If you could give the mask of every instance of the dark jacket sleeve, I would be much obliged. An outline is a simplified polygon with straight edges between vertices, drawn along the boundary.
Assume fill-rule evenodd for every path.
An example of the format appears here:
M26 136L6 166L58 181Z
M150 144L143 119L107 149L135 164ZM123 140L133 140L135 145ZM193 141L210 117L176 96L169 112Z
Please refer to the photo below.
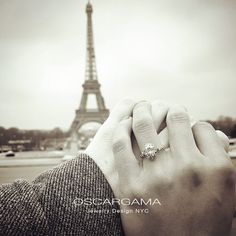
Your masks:
M32 183L22 180L18 180L11 184L0 185L0 235L77 235L81 236L86 235L99 235L103 236L108 235L123 235L120 216L118 212L119 206L110 204L115 197L108 183L103 174L94 161L84 154L81 154L78 158L71 160L43 173L35 179ZM95 204L91 204L90 200L82 204L85 199L95 199Z

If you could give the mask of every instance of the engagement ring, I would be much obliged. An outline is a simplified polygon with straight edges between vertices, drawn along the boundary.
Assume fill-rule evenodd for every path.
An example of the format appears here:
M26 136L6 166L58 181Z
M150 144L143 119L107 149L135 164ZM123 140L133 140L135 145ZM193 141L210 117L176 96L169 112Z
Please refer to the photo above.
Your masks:
M150 143L146 143L148 144L145 144L144 149L141 154L140 157L140 158L144 159L144 158L148 159L153 160L156 158L157 154L163 150L166 150L163 148L154 148L156 147L152 144Z

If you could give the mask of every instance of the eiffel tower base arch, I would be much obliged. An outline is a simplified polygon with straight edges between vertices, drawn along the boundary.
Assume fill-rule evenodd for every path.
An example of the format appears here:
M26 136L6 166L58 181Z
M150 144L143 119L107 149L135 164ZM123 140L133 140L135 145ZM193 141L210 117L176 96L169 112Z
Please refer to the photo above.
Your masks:
M109 111L110 110L106 109L100 111L96 111L91 109L92 110L76 110L76 116L71 126L71 130L70 128L71 134L78 132L79 129L85 124L91 122L96 122L102 124L103 124L106 119L107 119L109 115Z
M76 115L74 120L71 126L70 131L70 148L73 153L77 152L80 148L78 144L78 138L79 140L78 133L79 129L85 124L87 123L94 122L98 123L103 124L106 119L107 119L109 115L109 111L108 109L98 110L94 109L86 110L82 110L78 109L77 111L76 109Z

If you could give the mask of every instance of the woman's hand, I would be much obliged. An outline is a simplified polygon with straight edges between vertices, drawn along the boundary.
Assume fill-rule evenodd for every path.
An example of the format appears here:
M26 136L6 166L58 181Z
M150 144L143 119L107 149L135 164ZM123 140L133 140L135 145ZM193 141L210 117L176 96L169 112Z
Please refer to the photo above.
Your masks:
M122 222L126 235L192 235L210 235L214 236L228 235L229 233L234 211L234 198L235 172L230 159L229 159L220 139L212 126L204 122L197 122L191 129L190 119L184 109L180 107L173 107L169 109L166 120L170 147L164 151L159 152L155 160L143 159L139 158L140 152L132 150L131 131L133 130L139 149L142 151L147 143L151 143L157 148L161 148L163 143L161 139L161 134L157 134L158 126L165 120L160 120L157 125L154 124L151 112L151 106L147 103L138 103L133 110L133 120L131 118L121 121L114 135L113 150L116 166L116 170L118 171L119 183L116 194L120 198L129 198L131 201L135 199L142 200L149 204L140 206L139 204L127 205L121 205L121 209L130 214L122 214ZM139 210L148 210L148 213L143 212ZM155 199L158 199L154 205Z
M91 157L96 163L99 167L105 176L114 192L116 197L118 181L118 173L115 165L112 147L114 133L122 120L124 120L132 116L134 107L138 103L131 99L125 99L120 102L113 108L109 117L105 122L100 128L96 134L94 138L85 151L85 153ZM159 101L152 102L152 110L154 125L156 129L160 127L163 121L166 116L168 109L168 105L164 103ZM134 147L133 149L135 153L139 153L139 148L137 144L134 139ZM168 142L168 138L164 130L163 135L163 142Z

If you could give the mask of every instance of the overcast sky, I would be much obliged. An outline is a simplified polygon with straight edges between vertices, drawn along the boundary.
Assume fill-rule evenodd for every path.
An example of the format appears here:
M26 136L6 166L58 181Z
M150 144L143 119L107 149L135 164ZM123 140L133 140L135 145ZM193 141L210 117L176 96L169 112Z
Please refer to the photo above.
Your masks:
M96 0L92 1L94 9L93 20L95 39L95 49L99 81L102 85L101 90L108 108L112 108L122 97L132 97L136 99L148 100L161 99L176 103L184 104L196 119L215 119L220 115L224 115L236 117L236 0ZM57 126L64 128L69 128L79 104L84 80L86 44L86 27L85 0L0 0L0 126L30 129L35 128L51 129Z

